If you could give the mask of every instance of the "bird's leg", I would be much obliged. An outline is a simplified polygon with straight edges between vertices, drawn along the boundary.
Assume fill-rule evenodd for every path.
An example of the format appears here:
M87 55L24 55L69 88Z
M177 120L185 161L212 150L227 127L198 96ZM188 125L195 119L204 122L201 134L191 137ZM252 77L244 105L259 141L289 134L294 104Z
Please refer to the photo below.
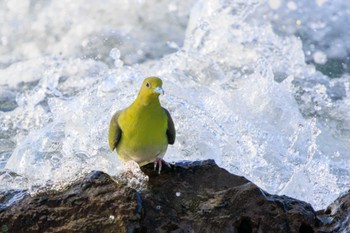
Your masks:
M162 167L162 165L163 163L170 168L171 168L170 164L165 161L161 158L157 158L154 163L154 168L155 172L158 164L158 174L160 174Z
M158 172L159 175L162 167L162 163L161 160L157 158L155 162L154 163L154 170L155 172L158 164L159 169Z

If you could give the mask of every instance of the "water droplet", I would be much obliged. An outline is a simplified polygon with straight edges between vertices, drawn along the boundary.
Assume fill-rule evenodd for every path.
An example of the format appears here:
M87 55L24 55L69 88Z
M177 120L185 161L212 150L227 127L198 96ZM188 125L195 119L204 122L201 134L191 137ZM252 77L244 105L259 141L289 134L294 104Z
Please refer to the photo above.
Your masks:
M316 51L313 55L313 61L314 59L315 63L320 64L325 64L327 61L327 56L324 52L320 51Z
M289 9L293 11L297 9L298 8L297 4L293 1L289 1L287 4L288 9Z
M281 6L281 1L279 0L269 0L269 2L268 3L271 9L276 10Z
M110 51L109 55L112 59L117 60L119 60L121 54L120 53L119 49L115 48L114 48Z

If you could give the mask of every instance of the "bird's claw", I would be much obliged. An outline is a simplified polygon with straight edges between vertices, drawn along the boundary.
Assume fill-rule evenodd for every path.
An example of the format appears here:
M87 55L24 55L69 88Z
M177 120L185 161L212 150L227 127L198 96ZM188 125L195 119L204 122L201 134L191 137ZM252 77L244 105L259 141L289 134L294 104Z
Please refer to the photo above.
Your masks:
M154 163L154 170L155 172L158 164L158 174L160 174L162 167L162 165L163 163L170 168L171 168L170 164L165 161L162 159L157 158L155 162Z

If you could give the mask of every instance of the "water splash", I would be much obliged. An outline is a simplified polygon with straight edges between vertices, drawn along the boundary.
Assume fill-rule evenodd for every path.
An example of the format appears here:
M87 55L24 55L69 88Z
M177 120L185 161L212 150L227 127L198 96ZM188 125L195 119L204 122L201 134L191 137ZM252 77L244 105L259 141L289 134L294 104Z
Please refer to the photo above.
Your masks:
M158 75L163 79L166 94L160 101L172 114L177 132L177 143L168 149L165 159L169 161L215 159L219 165L234 173L245 176L269 192L289 195L312 203L316 209L322 208L349 187L350 168L349 157L350 120L349 109L349 77L330 79L315 70L313 66L305 64L303 42L292 35L279 35L271 22L261 11L265 5L265 1L199 1L191 8L189 3L129 3L119 10L121 15L133 8L130 18L109 16L110 2L100 4L95 10L80 2L66 3L73 16L72 21L65 29L65 18L51 19L64 3L53 2L41 7L38 2L31 3L35 10L29 12L26 4L20 9L27 18L35 12L41 12L38 17L36 27L41 28L33 40L37 58L32 58L33 51L29 52L15 50L9 53L14 44L10 41L1 57L0 84L8 92L6 102L15 102L10 111L0 111L0 175L1 189L29 189L33 191L43 186L63 185L92 170L101 170L117 176L122 166L115 153L109 151L107 143L107 130L110 118L115 111L126 107L133 101L145 76ZM87 25L86 16L78 14L78 9L95 16L100 8L106 12L100 21L90 22L97 27L84 26L74 40L69 39L78 32L81 24ZM60 26L59 40L43 48L38 37L48 41L53 35L45 24ZM101 35L120 35L125 40L130 34L137 33L124 44L101 42ZM44 56L55 52L61 46L66 51L61 55ZM21 46L27 40L25 36L15 41ZM131 28L137 24L137 30L121 33L126 28ZM177 21L176 31L168 26ZM4 32L8 37L12 29L7 27ZM154 12L163 12L159 17L154 16ZM163 43L170 45L170 50L163 47ZM21 57L14 64L15 56ZM156 31L153 25L160 25ZM139 38L146 38L142 43ZM147 10L140 13L147 6Z

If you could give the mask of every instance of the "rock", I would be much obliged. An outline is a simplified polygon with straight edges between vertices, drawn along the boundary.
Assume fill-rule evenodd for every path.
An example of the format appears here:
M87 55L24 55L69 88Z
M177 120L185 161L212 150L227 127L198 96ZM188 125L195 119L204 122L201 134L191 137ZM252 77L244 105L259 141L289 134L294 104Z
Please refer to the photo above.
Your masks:
M320 227L320 232L335 233L349 233L350 231L350 189L349 191L341 196L337 199L328 207L324 210L319 211L318 214L319 219L321 219L323 223L323 227Z
M136 185L127 183L126 174L113 179L109 175L98 171L92 172L83 179L78 181L63 191L41 193L32 197L21 192L23 199L10 206L3 205L0 209L0 226L3 232L168 232L225 232L240 233L255 232L264 233L283 232L297 233L330 232L326 229L338 229L335 223L325 221L328 215L334 214L331 209L317 215L310 204L285 196L270 195L245 178L231 174L218 166L211 160L197 162L178 163L170 168L164 167L160 176L153 168L153 164L144 166L140 169L147 175L149 179L141 178L147 185ZM339 218L348 218L349 197L347 197L347 210L339 214ZM5 196L0 197L0 201L10 199ZM135 184L135 177L130 178Z
M16 204L0 212L0 227L7 232L92 232L133 232L139 225L140 218L141 214L138 201L139 195L136 191L123 184L119 184L106 174L102 172L93 172L84 179L77 182L66 190L61 192L57 192L41 193L34 197L27 196L22 200Z
M165 171L160 175L155 174L149 165L141 169L150 177L150 186L148 191L143 193L143 217L141 226L151 232L266 232L313 232L319 222L311 205L285 196L270 195L259 188L254 184L243 177L233 175L216 165L212 160L199 163L188 164L184 166L176 166L174 170Z

